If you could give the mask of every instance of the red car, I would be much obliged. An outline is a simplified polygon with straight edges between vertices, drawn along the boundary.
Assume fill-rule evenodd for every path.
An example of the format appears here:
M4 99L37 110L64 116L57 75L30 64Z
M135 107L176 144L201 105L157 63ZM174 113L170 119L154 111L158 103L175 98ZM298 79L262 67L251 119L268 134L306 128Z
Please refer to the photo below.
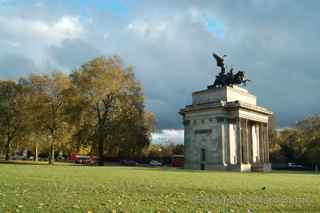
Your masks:
M96 162L96 157L94 156L77 155L76 155L73 158L73 159L70 158L70 160L74 160L75 163L78 164L95 164Z
M183 167L184 163L184 155L173 155L171 161L171 166L174 167Z

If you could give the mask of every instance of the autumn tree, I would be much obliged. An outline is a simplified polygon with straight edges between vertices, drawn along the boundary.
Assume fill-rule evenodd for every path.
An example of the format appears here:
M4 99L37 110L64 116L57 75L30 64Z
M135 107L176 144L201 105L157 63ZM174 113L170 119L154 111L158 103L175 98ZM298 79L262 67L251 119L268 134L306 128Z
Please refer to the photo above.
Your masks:
M74 111L77 111L78 116L73 116L77 122L78 130L76 134L79 140L91 141L93 148L97 150L100 165L103 164L102 160L106 149L115 146L119 150L119 144L125 145L133 143L135 147L143 147L149 143L150 124L147 120L144 107L144 99L142 89L138 81L135 80L132 67L124 67L119 57L112 57L110 58L100 57L90 61L74 71L71 75L72 86L74 91L69 93L73 93ZM137 153L136 149L130 149L129 153Z
M132 88L132 92L119 97L118 105L118 109L115 113L113 124L113 133L115 133L110 142L110 144L117 148L117 155L120 157L136 157L142 155L142 149L148 145L149 145L151 134L154 128L154 118L152 113L145 111L144 106L144 100L142 90L138 84L136 87Z
M49 143L50 148L49 161L50 164L53 164L55 159L54 153L57 142L61 142L69 132L69 126L65 118L65 107L66 103L65 99L66 93L70 85L70 81L67 75L66 75L61 72L54 72L50 74L35 75L31 75L26 79L22 81L25 89L32 98L28 103L29 111L33 116L32 121L28 124L32 127L34 134L42 138L46 138ZM36 144L36 149L37 151L38 144Z
M24 97L22 88L16 82L12 81L0 81L0 136L2 140L2 145L4 149L5 157L6 161L10 159L11 145L12 147L13 143L18 141L20 135L21 136L25 133L26 127L24 123L24 115L25 111L24 106Z

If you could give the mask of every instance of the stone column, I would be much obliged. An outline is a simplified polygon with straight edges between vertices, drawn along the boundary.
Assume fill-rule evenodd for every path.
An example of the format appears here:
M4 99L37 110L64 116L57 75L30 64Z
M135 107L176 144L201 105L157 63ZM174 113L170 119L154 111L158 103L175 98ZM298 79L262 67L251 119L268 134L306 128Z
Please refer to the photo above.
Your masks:
M266 134L265 147L265 163L270 163L269 158L269 130L268 125L269 125L267 122L265 129Z
M236 145L237 153L237 164L239 164L239 166L242 162L242 147L241 130L241 125L240 118L237 118L236 121L236 141L237 147Z
M252 126L250 127L251 131L250 138L251 136L252 158L252 162L257 163L259 163L261 157L260 142L260 136L259 123L255 122L252 122Z
M247 129L248 135L247 133L248 137L248 161L249 163L253 163L253 158L252 143L252 123L248 121L247 122Z
M246 129L246 119L241 118L240 121L241 119L241 126L240 130L241 128L240 134L241 132L241 139L242 153L241 151L242 159L242 163L247 163L247 146Z
M261 131L261 127L260 122L256 124L256 125L258 129L258 134L257 132L258 136L258 148L259 146L258 161L256 162L261 163L262 157L262 142Z
M264 163L265 157L265 146L264 133L264 129L263 124L259 122L259 152L260 150L259 157L259 161L260 163Z
M190 162L191 164L191 157L193 157L188 155L192 155L192 153L190 153L190 142L191 142L189 137L190 135L190 121L185 119L185 117L183 117L184 133L184 155L185 167L188 168L189 164Z
M225 118L223 117L216 117L219 128L219 135L218 148L220 157L222 165L223 164L225 164L226 160L225 149L226 149L225 144ZM219 149L219 147L220 147L222 148Z
M222 162L226 165L225 166L229 164L230 164L230 152L229 135L229 121L230 123L229 119L224 119L224 131L226 135L224 135L224 162Z
M242 152L242 163L248 163L248 159L247 152L248 148L247 141L248 143L247 137L247 133L246 124L247 120L242 118L241 119L241 136Z
M247 118L246 121L246 132L247 148L247 153L246 151L247 157L247 163L250 163L251 150L251 146L250 142L251 143L250 135L250 131L249 127L250 128L249 124L249 120Z

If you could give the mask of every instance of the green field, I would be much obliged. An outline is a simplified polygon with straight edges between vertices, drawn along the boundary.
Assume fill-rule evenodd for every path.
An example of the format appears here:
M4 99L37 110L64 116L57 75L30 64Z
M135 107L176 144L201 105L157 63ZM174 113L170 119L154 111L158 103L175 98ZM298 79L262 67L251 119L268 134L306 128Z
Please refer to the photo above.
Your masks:
M320 212L320 175L309 173L282 173L278 172L268 173L205 172L164 169L116 167L53 166L43 165L18 165L0 164L0 212L272 212L278 211L285 212Z

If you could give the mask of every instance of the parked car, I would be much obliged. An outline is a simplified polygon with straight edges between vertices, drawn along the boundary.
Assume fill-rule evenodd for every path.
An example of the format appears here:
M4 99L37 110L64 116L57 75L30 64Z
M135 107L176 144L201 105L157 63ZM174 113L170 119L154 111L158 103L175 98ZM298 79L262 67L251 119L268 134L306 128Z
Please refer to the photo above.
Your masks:
M130 166L138 166L138 163L136 161L130 160L124 160L120 161L121 165Z
M95 158L90 156L80 155L76 155L75 159L75 163L78 164L95 164L96 162Z
M162 166L162 163L155 160L151 160L149 163L150 166Z
M171 166L174 167L183 167L184 163L184 155L173 155L171 161Z
M65 160L67 159L63 156L58 156L56 159L56 160L61 161Z
M38 160L41 161L48 161L50 159L47 157L38 157Z
M15 155L10 158L13 160L27 160L27 157L22 155Z
M294 163L288 163L288 167L294 169L302 169L305 167L303 165L299 165Z

